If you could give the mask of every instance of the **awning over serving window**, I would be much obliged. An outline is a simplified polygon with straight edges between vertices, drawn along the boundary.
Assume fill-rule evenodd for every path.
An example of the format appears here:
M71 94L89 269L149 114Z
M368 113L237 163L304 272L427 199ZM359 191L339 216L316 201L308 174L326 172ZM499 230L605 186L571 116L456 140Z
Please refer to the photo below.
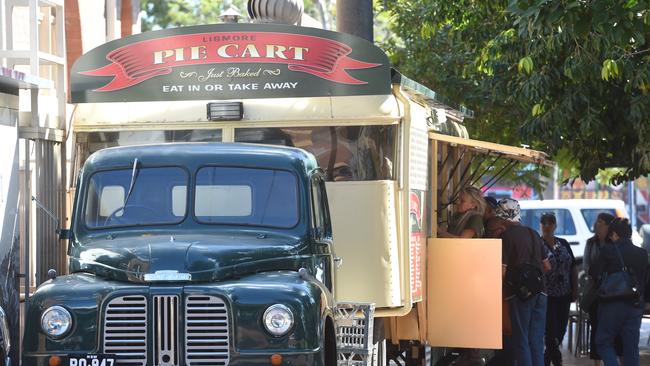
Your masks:
M429 139L447 143L453 146L463 146L475 153L486 154L498 156L499 155L505 158L522 162L544 165L549 166L553 166L553 162L548 159L548 155L543 152L524 148L505 145L489 142L462 138L435 133L429 133Z
M457 137L431 132L428 137L438 145L436 154L440 154L433 160L438 162L436 177L439 195L438 200L440 207L445 208L452 204L458 197L463 187L472 185L486 192L518 165L538 165L553 166L553 162L548 159L548 155L540 151L488 142ZM487 179L482 178L487 175Z

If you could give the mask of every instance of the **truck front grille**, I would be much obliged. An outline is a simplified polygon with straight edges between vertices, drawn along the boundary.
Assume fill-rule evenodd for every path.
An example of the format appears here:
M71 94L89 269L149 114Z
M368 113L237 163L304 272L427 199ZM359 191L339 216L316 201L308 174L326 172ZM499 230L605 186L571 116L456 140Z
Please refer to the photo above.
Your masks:
M206 366L210 365L219 366L224 366L228 364L229 356L228 314L225 303L219 298L211 296L196 296L187 296L185 306L186 331L185 333L186 365L191 366Z
M175 366L183 363L181 356L184 347L184 363L188 366L227 366L229 362L229 321L227 307L221 298L203 295L187 295L182 302L178 295L156 295L151 297L151 305L152 309L151 324L147 324L148 314L148 299L144 296L129 296L116 297L109 301L104 316L103 349L105 353L118 355L116 365L133 366L145 366L150 363L156 366ZM147 339L151 339L153 349L148 348ZM148 358L148 351L153 353Z
M174 366L178 365L178 329L180 325L178 314L179 307L178 296L171 295L153 296L154 318L154 365L159 366Z
M147 302L145 296L124 296L113 299L109 302L104 319L104 333L103 338L104 352L110 354L116 354L119 358L116 365L128 365L132 366L139 365L143 366L147 364Z

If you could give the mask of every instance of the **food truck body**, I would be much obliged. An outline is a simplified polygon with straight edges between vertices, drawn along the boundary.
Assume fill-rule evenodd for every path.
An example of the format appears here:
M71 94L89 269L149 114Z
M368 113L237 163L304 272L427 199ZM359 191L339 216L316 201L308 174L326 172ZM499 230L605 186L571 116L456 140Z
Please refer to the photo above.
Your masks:
M472 158L509 159L531 163L544 161L543 153L470 140L462 123L465 113L440 103L440 96L391 69L385 53L367 41L340 33L286 25L232 24L199 26L151 32L109 42L81 57L71 70L71 97L77 103L74 114L74 170L77 182L72 227L69 233L70 274L42 284L28 303L22 360L25 365L51 365L53 355L70 365L99 360L129 365L260 365L284 360L294 365L380 364L386 359L372 355L373 345L387 339L388 358L421 365L424 353L411 351L423 343L437 347L501 348L501 241L487 239L435 239L435 227L463 185L476 182L479 176ZM199 207L224 216L210 207L210 194L224 194L224 183L200 184L201 169L272 169L278 166L264 165L263 148L233 148L154 145L116 153L107 147L169 143L220 142L283 145L308 151L303 168L282 168L301 178L297 201L286 200L286 205L298 205L306 232L279 233L264 226L235 220L219 226L202 220ZM124 225L128 202L143 191L137 180L151 183L153 191L158 181L146 174L147 169L181 169L161 173L169 181L169 198L184 198L169 208L173 212L189 212L176 220L137 226ZM191 310L219 308L226 315L222 364L201 358L217 347L205 339L205 345L191 348ZM254 215L244 207L253 183L236 183L221 199L232 204L234 198L242 211L231 216ZM72 328L60 337L46 334L41 319L68 320ZM127 309L115 320L129 323L130 316L144 321L133 335L109 322L115 309ZM283 335L272 334L265 322L287 322L287 308L296 323ZM118 184L92 180L103 172L118 169ZM87 195L96 195L95 219L90 222ZM191 185L174 189L175 173ZM325 182L322 193L309 185L313 180ZM325 229L331 217L333 243ZM325 356L337 346L338 359ZM319 215L314 207L327 196ZM276 318L264 313L274 305ZM187 351L199 349L195 361Z

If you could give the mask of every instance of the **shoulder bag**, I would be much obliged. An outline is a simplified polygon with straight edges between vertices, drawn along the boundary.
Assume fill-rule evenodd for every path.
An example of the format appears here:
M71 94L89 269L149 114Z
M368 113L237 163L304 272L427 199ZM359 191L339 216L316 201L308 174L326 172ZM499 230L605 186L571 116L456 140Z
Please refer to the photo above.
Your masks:
M632 273L630 273L616 244L614 246L622 266L622 270L617 272L604 274L599 287L598 294L599 298L605 301L626 300L630 300L632 299L639 300L639 291L637 282Z
M537 243L532 233L532 229L528 228L532 241L531 256L529 262L507 267L506 271L505 280L506 285L509 287L520 300L525 301L542 292L543 288L543 274L539 266L534 265L536 252L535 247Z

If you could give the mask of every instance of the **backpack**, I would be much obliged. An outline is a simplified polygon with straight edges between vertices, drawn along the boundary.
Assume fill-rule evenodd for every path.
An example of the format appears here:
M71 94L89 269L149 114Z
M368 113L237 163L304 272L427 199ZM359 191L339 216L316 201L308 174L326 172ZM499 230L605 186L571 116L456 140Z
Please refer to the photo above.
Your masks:
M544 288L543 271L537 266L532 264L535 260L535 248L536 242L531 229L529 229L531 236L533 247L531 251L531 256L529 262L519 264L507 267L505 277L505 283L521 301L525 301L542 292Z

